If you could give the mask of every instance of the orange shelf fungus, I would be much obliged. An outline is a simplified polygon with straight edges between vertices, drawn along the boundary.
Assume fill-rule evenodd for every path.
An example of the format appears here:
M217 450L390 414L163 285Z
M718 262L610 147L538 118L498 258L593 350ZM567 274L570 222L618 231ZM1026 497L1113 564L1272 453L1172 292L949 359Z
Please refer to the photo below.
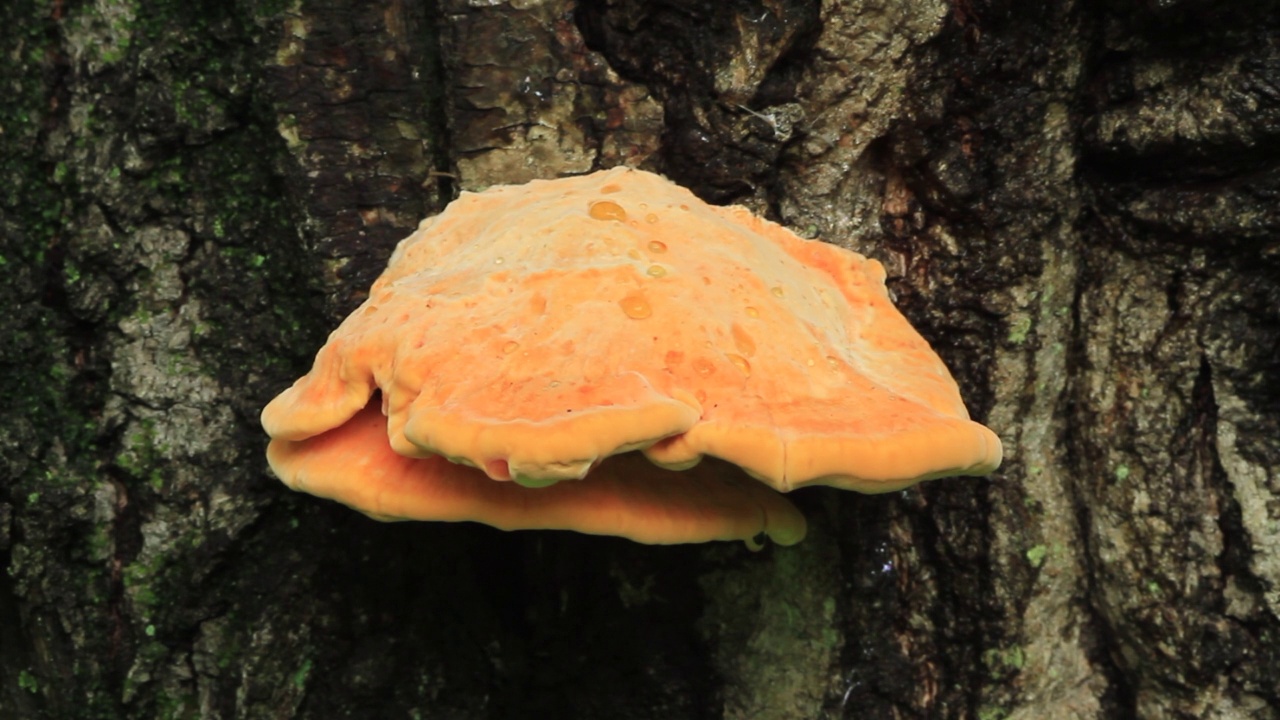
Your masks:
M687 191L652 173L621 168L582 176L467 193L402 241L365 302L332 333L310 372L271 402L262 413L272 470L292 488L335 499L381 519L472 520L507 529L561 528L657 543L753 538L763 533L782 545L800 541L805 519L780 493L811 484L883 493L935 477L990 474L1001 461L1001 444L992 431L970 420L956 385L940 359L889 301L881 264L831 244L806 240L739 207L710 207Z

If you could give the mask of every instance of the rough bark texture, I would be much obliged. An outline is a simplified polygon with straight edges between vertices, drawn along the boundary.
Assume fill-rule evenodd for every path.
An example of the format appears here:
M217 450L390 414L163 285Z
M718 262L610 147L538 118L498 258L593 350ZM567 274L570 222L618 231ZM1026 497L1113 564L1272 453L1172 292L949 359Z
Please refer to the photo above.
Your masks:
M0 503L0 717L29 718L979 718L1280 718L1280 57L1280 6L1276 2L928 0L508 0L223 2L211 0L8 0L0 15ZM626 163L661 171L713 201L744 203L806 233L884 260L900 305L951 365L975 414L1003 435L1009 460L991 480L940 481L886 497L796 492L812 528L802 545L752 554L737 546L651 547L562 533L501 533L477 526L373 523L341 507L289 493L266 473L257 409L306 368L325 333L357 302L401 236L460 189L581 172Z

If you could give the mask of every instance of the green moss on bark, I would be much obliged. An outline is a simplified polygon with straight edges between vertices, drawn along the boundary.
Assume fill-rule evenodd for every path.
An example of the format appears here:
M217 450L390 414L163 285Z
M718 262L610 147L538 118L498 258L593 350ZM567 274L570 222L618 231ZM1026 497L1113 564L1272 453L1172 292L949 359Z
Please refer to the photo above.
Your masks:
M210 593L206 580L238 529L255 517L247 500L208 506L206 482L244 488L261 474L261 441L246 441L258 405L315 346L323 318L308 319L305 287L317 269L301 258L299 236L279 179L283 148L271 109L255 95L271 8L219 3L154 2L142 13L131 3L62 6L19 0L0 6L0 23L10 31L0 41L0 269L0 338L0 478L0 558L6 569L0 588L0 624L9 628L0 657L0 716L31 718L187 717L196 714L195 685L182 677L196 617L213 617L234 600ZM260 358L294 358L274 367ZM241 622L234 633L253 632Z

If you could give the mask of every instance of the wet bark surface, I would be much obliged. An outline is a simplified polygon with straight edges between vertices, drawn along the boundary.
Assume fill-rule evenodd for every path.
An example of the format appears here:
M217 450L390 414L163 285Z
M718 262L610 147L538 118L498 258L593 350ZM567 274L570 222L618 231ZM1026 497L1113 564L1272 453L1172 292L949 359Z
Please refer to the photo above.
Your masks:
M158 3L12 1L0 10L0 296L0 607L0 716L20 718L1078 718L1280 718L1280 42L1278 3L902 2L791 0L669 3L613 0ZM1007 463L992 479L945 480L875 498L814 489L793 494L811 522L803 544L751 553L736 545L656 547L565 533L502 533L475 525L377 524L344 508L288 492L266 472L258 409L306 368L328 330L359 301L400 237L462 190L621 165L658 170L712 201L743 203L797 230L881 259L900 306L952 367L973 413L1003 436Z

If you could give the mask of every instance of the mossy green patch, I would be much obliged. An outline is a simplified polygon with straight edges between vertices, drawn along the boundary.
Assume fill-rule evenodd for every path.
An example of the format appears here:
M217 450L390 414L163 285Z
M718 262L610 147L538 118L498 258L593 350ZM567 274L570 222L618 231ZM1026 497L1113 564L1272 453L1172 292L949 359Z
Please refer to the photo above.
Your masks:
M988 649L982 653L982 661L992 679L1000 681L1018 673L1023 669L1026 660L1023 648L1018 644L1005 647Z
M162 491L164 484L163 463L171 448L157 442L155 421L149 418L140 422L135 430L127 434L122 450L116 457L116 464L133 478L144 481L156 492Z
M984 705L978 709L977 716L979 720L1002 720L1008 716L1009 712L1003 707L992 705Z
M1007 337L1008 341L1016 345L1021 345L1027 340L1032 328L1032 320L1030 316L1024 315L1018 315L1012 321L1009 326Z
M1042 566L1048 553L1048 547L1042 545L1036 545L1026 551L1026 557L1032 566L1038 568Z
M30 672L25 669L19 672L18 681L18 685L21 689L34 694L39 692L39 683L36 677Z
M292 683L295 688L299 690L305 689L307 679L310 675L313 665L313 661L309 658L304 660L296 672L292 675Z

